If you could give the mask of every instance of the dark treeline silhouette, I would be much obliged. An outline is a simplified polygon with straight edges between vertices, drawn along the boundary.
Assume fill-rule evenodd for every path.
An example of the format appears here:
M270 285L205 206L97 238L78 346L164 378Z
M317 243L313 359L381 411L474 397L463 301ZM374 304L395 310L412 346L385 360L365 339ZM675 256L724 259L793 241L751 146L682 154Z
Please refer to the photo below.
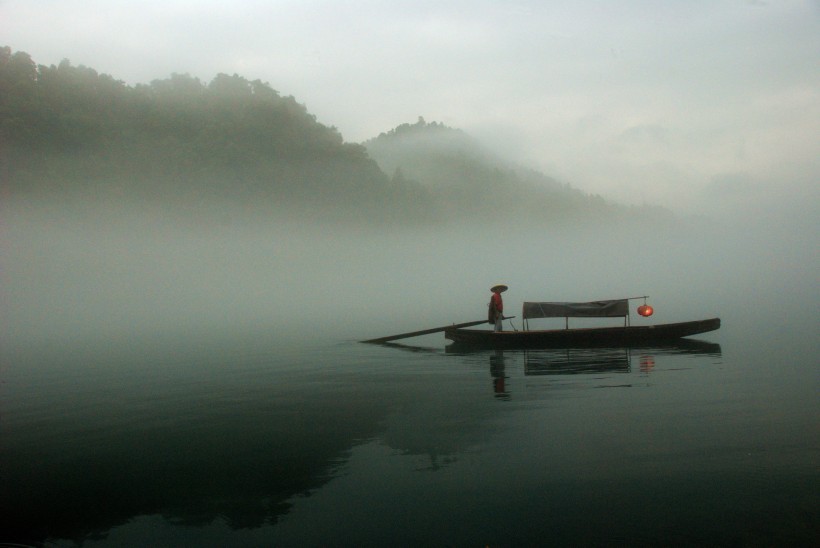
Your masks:
M27 53L0 47L0 174L6 195L65 195L86 198L144 199L181 210L210 205L240 204L247 212L287 212L302 219L368 219L372 221L432 222L476 218L491 220L499 210L541 221L592 216L622 216L632 210L566 187L541 174L508 168L473 145L463 133L437 124L405 124L363 145L345 142L337 129L323 125L291 96L284 97L266 83L220 73L208 85L188 74L173 74L170 78L133 86L66 60L55 66L37 65Z

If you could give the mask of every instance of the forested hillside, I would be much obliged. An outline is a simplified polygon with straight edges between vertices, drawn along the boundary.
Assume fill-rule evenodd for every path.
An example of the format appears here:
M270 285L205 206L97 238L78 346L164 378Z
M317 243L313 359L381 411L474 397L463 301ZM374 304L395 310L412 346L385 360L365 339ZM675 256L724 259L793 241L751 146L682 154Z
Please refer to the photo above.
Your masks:
M219 200L251 206L256 210L284 209L310 216L396 218L415 219L429 211L429 197L415 188L393 185L360 145L345 143L337 130L318 123L293 97L284 97L265 83L219 73L208 85L188 75L174 74L170 78L132 87L94 70L64 61L57 66L36 66L28 54L3 47L0 51L0 127L4 187L12 194L50 194L61 192L76 196L110 194L162 201L183 207Z
M511 164L485 148L464 132L435 122L429 123L420 118L415 124L405 124L364 143L371 157L376 160L381 168L398 180L413 180L432 190L438 198L439 204L453 215L491 220L495 218L520 219L536 222L549 222L594 218L613 218L629 214L633 209L608 203L599 196L589 195L536 171Z
M365 219L375 222L445 222L476 218L488 221L499 212L547 222L565 218L622 215L630 211L562 185L539 173L507 167L459 131L436 124L405 124L362 145L345 142L337 129L323 125L291 96L283 96L266 83L220 73L209 84L182 73L131 87L109 75L65 61L55 66L36 65L28 54L0 47L0 170L4 196L96 198L125 201L136 199L186 211L223 204L239 206L249 213L270 214L285 212L301 219Z

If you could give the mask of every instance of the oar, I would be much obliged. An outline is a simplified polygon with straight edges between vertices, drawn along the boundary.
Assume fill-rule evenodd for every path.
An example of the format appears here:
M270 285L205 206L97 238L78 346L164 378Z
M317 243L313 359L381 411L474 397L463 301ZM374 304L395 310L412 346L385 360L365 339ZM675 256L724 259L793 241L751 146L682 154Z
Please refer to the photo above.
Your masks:
M464 328L488 323L486 319L483 320L450 325L446 326L411 332L394 335L361 341L363 343L383 343L395 340L425 335L444 331L451 328ZM515 318L513 317L504 317L503 319Z

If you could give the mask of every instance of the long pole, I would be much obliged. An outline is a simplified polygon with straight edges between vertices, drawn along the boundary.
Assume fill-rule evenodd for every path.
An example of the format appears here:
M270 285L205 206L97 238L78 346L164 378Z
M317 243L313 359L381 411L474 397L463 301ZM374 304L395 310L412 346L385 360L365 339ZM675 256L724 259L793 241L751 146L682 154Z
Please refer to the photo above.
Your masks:
M382 343L400 339L425 335L444 331L450 328L463 328L475 326L488 323L487 319L477 321L455 324L439 327L417 331L393 335L372 339L361 341L363 343ZM510 317L504 317L504 319L514 318L514 316Z

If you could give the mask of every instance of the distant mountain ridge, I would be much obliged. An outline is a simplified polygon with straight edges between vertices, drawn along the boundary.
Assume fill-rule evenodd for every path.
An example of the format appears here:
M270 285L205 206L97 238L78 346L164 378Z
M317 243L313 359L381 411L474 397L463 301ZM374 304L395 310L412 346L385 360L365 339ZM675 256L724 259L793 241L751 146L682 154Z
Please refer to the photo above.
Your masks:
M633 213L635 209L607 202L599 196L589 195L568 185L563 185L553 178L537 171L512 164L487 149L462 130L451 128L437 122L427 123L421 116L415 124L403 124L364 143L370 157L376 161L382 170L401 181L412 180L434 193L441 208L458 218L482 219L489 223L496 217L515 217L539 224L570 220L623 218Z
M386 173L391 174L398 168L412 173L412 177L422 179L429 183L447 186L453 182L447 177L452 174L429 168L436 163L453 168L459 160L463 165L472 164L474 168L514 172L524 180L529 180L547 188L559 189L561 185L554 179L533 170L525 170L503 159L482 145L462 130L449 127L443 124L435 122L427 123L422 116L415 124L406 123L363 143L371 157L375 159Z
M283 96L264 82L219 73L208 85L185 73L131 87L109 76L65 61L56 66L36 65L28 54L0 47L0 179L5 195L69 195L87 199L105 196L122 202L136 197L182 211L231 203L250 213L269 215L287 214L303 221L324 219L389 223L445 223L468 219L491 223L501 215L519 215L533 222L550 223L565 219L620 217L632 210L558 183L544 174L509 165L461 131L435 123L404 124L362 144L346 143L336 128L324 126L291 96Z

